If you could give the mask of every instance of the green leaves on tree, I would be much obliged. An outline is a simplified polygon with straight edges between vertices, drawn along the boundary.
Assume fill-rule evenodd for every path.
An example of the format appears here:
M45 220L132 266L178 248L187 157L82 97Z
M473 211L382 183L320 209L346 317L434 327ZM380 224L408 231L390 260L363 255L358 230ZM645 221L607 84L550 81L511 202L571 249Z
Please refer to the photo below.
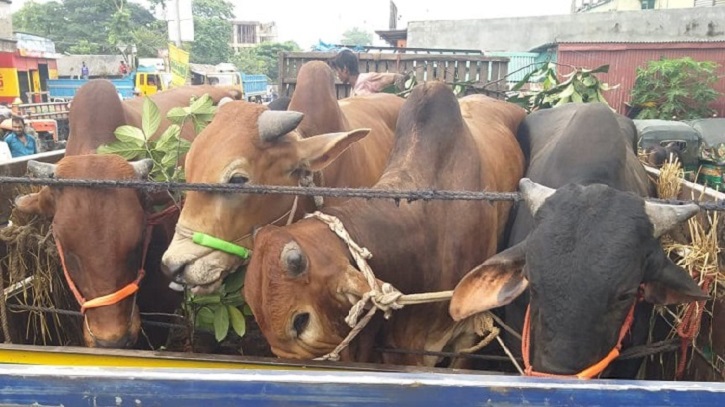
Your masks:
M631 105L642 110L636 115L638 119L687 120L710 117L716 112L708 106L719 97L719 92L713 89L713 85L718 81L717 70L718 64L710 61L697 61L689 57L677 59L662 59L655 61L650 61L646 66L638 68L635 83L631 93Z

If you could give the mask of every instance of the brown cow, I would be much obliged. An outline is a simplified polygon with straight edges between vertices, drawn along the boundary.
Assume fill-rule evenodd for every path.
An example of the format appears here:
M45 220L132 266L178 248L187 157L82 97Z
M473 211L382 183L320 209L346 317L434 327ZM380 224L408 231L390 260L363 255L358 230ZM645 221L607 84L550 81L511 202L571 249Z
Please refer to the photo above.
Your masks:
M222 107L213 121L196 140L187 157L186 172L188 182L282 185L293 186L299 185L305 174L322 172L316 182L327 186L354 187L372 186L382 174L391 149L397 117L404 100L389 93L337 101L334 88L334 74L326 63L315 61L306 64L300 69L297 86L287 111L270 111L259 105L233 101ZM240 245L251 246L254 227L274 223L281 223L298 218L301 213L316 209L312 199L281 195L217 194L190 191L187 195L175 236L163 259L166 270L177 282L191 286L193 292L208 292L216 289L225 275L236 270L245 261L241 257L195 244L190 238L194 230ZM325 204L336 204L341 199L325 199ZM353 131L362 128L370 129L369 136L367 130Z
M157 270L162 252L168 244L176 218L175 214L162 221L161 228L153 231L145 264L140 264L146 233L147 210L151 203L143 193L129 189L56 188L44 187L40 192L18 197L15 202L19 210L53 217L53 232L70 280L84 298L90 300L114 293L134 282L139 276L140 266L148 271L137 298L132 292L113 304L85 310L84 336L87 347L127 347L136 343L140 327L139 308L161 312L173 312L180 299L179 294L167 289L168 281ZM142 98L121 102L113 85L106 80L92 80L78 90L70 111L70 134L65 156L57 165L29 161L27 170L36 176L77 179L120 180L145 179L151 168L150 159L129 163L119 156L94 154L97 147L115 141L114 130L121 125L141 126ZM224 97L239 97L234 92L211 86L181 87L154 95L150 98L158 105L163 120L155 136L160 135L169 124L165 114L173 107L187 106L191 96L200 96L207 93L217 102ZM182 137L192 139L195 134L190 122L182 130Z
M292 358L313 358L330 352L348 333L349 327L343 322L351 306L370 289L364 277L352 264L348 247L319 219L311 217L286 227L268 226L260 229L255 238L254 253L247 270L244 294L275 355ZM515 105L478 95L469 96L458 101L451 90L443 83L429 83L415 88L401 111L396 131L396 141L387 167L375 189L413 189L514 191L523 171L523 155L513 135L526 113ZM451 290L469 267L494 254L501 238L511 203L490 203L466 201L442 201L401 203L379 200L353 200L324 212L338 217L356 243L369 249L373 256L369 263L377 278L408 294ZM438 360L434 357L385 355L381 358L373 354L373 344L389 348L437 351L471 346L474 336L469 323L456 324L447 313L447 303L408 306L393 313L391 320L376 328L368 326L352 344L344 358L356 361L433 365Z

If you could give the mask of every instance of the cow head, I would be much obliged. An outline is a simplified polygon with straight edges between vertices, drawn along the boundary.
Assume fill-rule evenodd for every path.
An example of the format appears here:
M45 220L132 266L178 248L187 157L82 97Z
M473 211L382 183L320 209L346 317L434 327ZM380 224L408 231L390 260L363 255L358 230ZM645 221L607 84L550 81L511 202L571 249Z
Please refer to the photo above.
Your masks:
M52 228L56 241L62 249L67 272L81 295L88 300L114 293L136 279L141 263L145 216L140 194L133 189L123 188L44 187L40 192L17 197L15 203L18 210L52 217ZM65 156L57 165L38 162L32 160L28 162L28 170L33 176L42 178L124 180L146 179L152 164L152 160L143 160L129 163L117 155L93 155ZM85 310L84 337L87 347L127 347L135 344L140 328L139 311L135 304L135 296L131 295L114 304Z
M294 111L271 111L257 104L237 101L223 104L214 119L195 140L187 156L185 168L187 181L196 183L243 184L298 186L301 178L312 171L320 171L333 161L353 143L366 136L370 130L362 129L348 132L324 134L302 139L295 131L304 116ZM179 221L179 226L172 242L163 257L164 271L178 283L188 285L196 294L216 290L225 275L236 270L245 261L241 257L195 244L187 233L180 233L178 230L201 232L238 245L250 247L253 228L277 222L284 223L292 209L295 197L286 195L230 194L189 191Z
M332 351L345 337L350 329L344 321L352 305L370 289L362 274L352 266L348 250L341 240L329 230L326 225L317 220L311 219L301 221L287 227L268 226L259 230L254 239L254 254L247 268L244 290L244 296L273 352L280 357L306 359L317 357Z
M618 342L619 332L627 314L637 298L639 286L644 285L644 299L657 304L674 304L708 298L687 273L668 259L657 238L698 212L698 206L693 204L681 206L646 203L641 197L602 185L570 185L554 190L523 179L520 184L522 194L535 219L535 226L525 241L491 258L470 272L456 287L450 306L451 315L456 321L485 310L507 304L522 292L528 284L530 295L531 347L529 353L533 369L540 372L565 375L576 374L602 360Z

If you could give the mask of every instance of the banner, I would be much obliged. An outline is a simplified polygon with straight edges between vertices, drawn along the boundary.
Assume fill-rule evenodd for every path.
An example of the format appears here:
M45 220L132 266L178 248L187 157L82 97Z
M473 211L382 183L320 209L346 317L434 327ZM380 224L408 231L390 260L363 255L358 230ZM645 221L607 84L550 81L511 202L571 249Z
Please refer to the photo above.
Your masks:
M169 52L169 64L172 77L171 82L173 86L181 86L185 85L189 69L189 53L179 48L172 44L168 44Z

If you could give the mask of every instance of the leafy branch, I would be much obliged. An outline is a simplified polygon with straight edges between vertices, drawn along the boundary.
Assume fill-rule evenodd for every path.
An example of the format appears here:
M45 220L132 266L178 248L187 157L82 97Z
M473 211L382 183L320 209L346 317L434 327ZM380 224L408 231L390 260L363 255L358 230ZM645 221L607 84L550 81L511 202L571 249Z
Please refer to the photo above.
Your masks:
M241 292L244 281L244 271L240 270L226 277L218 293L199 295L188 294L185 299L184 305L187 315L193 316L194 328L203 331L213 333L218 343L227 338L230 328L241 338L246 334L246 324L245 315L251 316L252 314Z
M572 72L561 76L566 79L560 83L557 73L557 63L549 62L534 71L527 73L511 90L518 93L508 98L507 101L520 105L529 112L541 109L554 107L569 103L578 103L601 102L609 105L603 95L604 91L615 89L618 85L612 87L598 79L596 73L608 73L609 65L605 65L592 69L574 67ZM521 91L528 82L540 82L542 89L531 91Z
M152 180L162 182L180 182L185 180L183 169L179 164L181 157L189 151L191 144L188 140L181 138L181 129L189 119L193 123L196 134L200 133L212 119L216 111L213 101L207 93L197 99L190 99L190 106L173 108L167 114L167 118L173 123L155 140L153 136L161 125L161 115L157 105L150 98L145 97L142 110L141 128L129 125L124 125L117 128L114 133L117 141L101 146L97 150L99 154L117 154L128 160L135 160L149 158L153 160L153 166L149 176Z

